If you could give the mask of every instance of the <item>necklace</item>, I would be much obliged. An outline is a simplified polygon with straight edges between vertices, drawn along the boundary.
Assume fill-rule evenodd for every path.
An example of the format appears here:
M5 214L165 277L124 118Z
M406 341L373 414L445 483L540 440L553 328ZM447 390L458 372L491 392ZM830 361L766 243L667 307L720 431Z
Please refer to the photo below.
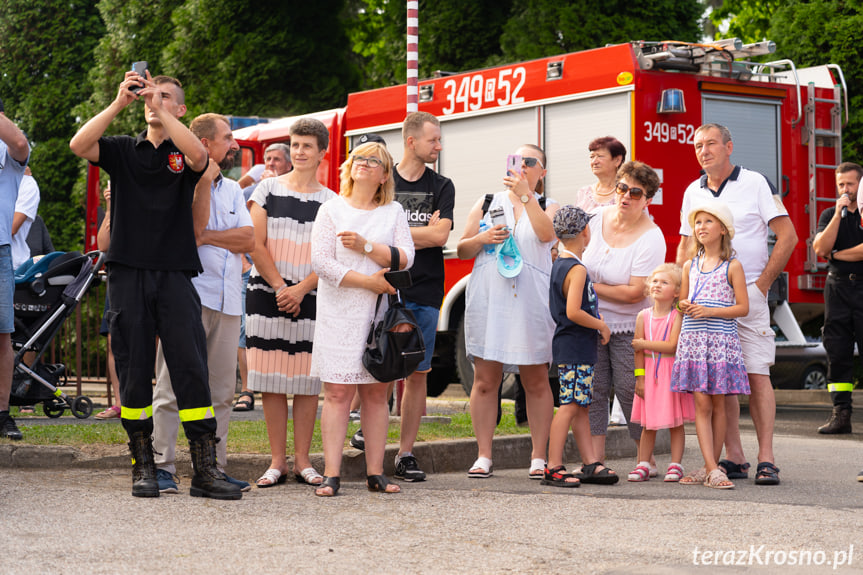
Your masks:
M615 187L614 185L608 188L606 192L600 192L601 186L601 182L597 181L594 187L594 195L598 197L605 198L609 197L614 193Z

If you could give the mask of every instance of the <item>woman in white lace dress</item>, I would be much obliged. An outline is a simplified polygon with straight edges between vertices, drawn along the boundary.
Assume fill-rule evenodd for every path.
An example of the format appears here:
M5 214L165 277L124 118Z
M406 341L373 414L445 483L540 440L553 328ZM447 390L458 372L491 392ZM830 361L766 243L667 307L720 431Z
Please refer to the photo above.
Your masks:
M401 269L409 268L414 259L414 246L403 207L394 201L393 161L385 147L375 141L357 147L341 168L340 196L324 204L318 212L312 234L312 267L319 277L316 326L312 357L312 373L320 377L324 387L324 401L321 424L325 461L324 481L316 491L318 496L334 496L340 488L340 467L349 418L350 402L357 390L362 402L361 423L364 434L368 489L395 494L401 489L383 476L383 461L388 427L387 382L377 382L361 363L378 294L395 294L395 289L383 278L391 263L390 245L398 249ZM386 307L385 297L376 317L381 318Z

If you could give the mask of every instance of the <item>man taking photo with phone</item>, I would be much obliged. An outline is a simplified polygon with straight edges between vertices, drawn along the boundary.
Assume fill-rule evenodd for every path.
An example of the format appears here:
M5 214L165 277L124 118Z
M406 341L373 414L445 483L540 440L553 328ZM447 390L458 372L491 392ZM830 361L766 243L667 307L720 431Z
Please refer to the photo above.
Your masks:
M153 430L152 379L156 353L156 336L160 338L178 406L179 416L190 444L194 472L190 492L192 496L239 500L243 496L238 486L228 483L216 466L216 425L208 382L206 340L201 318L201 302L190 279L201 271L193 223L192 204L195 187L209 163L208 152L199 139L178 119L186 113L181 82L168 76L144 77L132 70L126 73L114 100L79 130L69 144L74 153L107 171L112 180L111 241L107 256L111 310L107 313L120 387L122 423L128 434L133 463L133 497L159 497L151 434ZM142 98L147 129L136 136L102 136L115 118L127 106Z

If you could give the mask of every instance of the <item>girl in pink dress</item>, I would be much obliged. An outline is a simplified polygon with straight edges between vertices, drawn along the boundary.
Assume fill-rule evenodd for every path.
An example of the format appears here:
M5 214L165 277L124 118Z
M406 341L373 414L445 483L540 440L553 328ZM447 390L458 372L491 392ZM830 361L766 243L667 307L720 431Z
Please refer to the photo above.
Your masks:
M672 463L668 466L664 481L677 483L684 475L681 463L685 442L684 422L692 422L695 418L692 394L672 392L670 388L671 374L683 317L675 308L680 292L682 281L681 269L674 264L664 263L654 270L647 280L647 293L653 300L653 307L642 310L637 316L635 334L632 344L635 351L635 367L636 383L631 420L643 426L638 452L638 465L628 476L628 481L639 482L649 480L649 462L653 455L657 429L670 429Z

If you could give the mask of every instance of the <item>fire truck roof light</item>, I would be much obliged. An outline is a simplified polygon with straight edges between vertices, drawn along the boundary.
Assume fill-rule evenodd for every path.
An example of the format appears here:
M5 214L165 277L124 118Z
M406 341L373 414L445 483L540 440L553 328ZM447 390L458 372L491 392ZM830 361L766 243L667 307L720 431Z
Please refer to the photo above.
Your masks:
M657 113L661 114L674 113L685 113L686 111L683 89L674 88L672 89L664 89L661 94L660 100L657 107Z

